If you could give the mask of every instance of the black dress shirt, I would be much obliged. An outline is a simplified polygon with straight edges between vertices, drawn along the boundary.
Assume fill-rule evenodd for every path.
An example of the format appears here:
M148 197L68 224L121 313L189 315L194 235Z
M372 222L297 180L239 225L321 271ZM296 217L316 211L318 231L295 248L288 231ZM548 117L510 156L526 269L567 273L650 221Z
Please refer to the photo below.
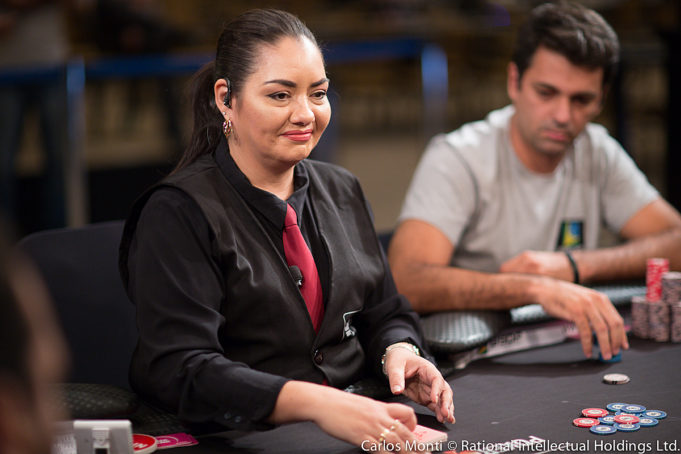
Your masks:
M297 215L297 220L302 234L315 260L322 287L322 295L326 296L328 288L328 257L322 245L312 211L311 205L308 201L308 188L309 184L308 173L304 166L295 166L294 171L294 192L285 202L273 194L253 186L236 164L229 153L217 153L216 162L228 181L232 184L239 194L248 204L259 219L282 256L285 258L283 239L284 222L288 204L292 205Z
M325 378L332 386L348 386L347 378L357 379L365 360L365 373L380 375L380 357L387 345L405 339L423 348L418 320L405 299L397 293L390 270L373 231L369 211L356 179L346 172L327 164L300 162L294 172L294 192L289 201L299 215L299 225L315 259L328 309L318 335L313 332L303 300L285 264L282 235L286 203L272 194L252 186L230 157L224 140L213 155L203 157L189 169L148 191L136 204L126 226L121 246L121 272L131 300L137 305L139 340L131 366L131 384L140 394L177 414L188 423L218 422L224 426L242 429L258 428L273 409L282 386L291 378L321 383ZM199 197L184 190L189 187L201 187ZM185 181L199 182L198 186L185 185ZM272 319L267 308L280 317Z

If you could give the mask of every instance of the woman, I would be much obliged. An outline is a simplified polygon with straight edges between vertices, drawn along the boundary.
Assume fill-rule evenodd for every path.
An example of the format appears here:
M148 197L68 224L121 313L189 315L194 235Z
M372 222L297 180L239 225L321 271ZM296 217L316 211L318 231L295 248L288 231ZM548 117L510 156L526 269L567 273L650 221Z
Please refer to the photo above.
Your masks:
M197 76L193 102L195 118L191 144L172 175L146 193L136 204L127 223L121 247L121 271L130 296L137 305L140 338L131 366L131 381L136 390L191 422L216 422L231 428L248 429L305 420L315 421L326 433L352 443L402 443L412 440L416 419L410 406L389 404L339 391L367 374L387 375L393 394L403 394L433 410L440 421L454 421L451 390L433 364L419 355L422 346L417 320L407 301L398 294L374 232L369 211L356 178L338 167L306 160L330 120L328 85L322 55L313 35L295 16L276 10L252 10L229 23L219 39L215 63Z

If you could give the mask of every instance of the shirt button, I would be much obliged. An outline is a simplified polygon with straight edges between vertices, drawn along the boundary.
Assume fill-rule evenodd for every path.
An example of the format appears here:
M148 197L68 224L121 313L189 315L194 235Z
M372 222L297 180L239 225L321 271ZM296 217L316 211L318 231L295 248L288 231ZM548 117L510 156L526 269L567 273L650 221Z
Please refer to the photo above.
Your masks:
M323 354L321 351L317 350L316 350L314 354L314 362L318 365L320 365L323 361Z

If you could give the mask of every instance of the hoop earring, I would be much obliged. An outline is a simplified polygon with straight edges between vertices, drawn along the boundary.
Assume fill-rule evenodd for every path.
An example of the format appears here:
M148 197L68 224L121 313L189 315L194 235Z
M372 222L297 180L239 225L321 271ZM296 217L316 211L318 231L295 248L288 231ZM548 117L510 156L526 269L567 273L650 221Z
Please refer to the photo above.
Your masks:
M233 128L232 125L231 119L229 119L223 122L223 133L225 136L225 138L229 138L229 137L232 133Z

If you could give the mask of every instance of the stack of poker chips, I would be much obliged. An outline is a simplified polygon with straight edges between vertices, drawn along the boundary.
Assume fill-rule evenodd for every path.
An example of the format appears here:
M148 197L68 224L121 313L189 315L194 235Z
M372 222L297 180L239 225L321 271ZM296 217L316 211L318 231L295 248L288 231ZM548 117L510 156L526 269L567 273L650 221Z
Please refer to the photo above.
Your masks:
M633 296L631 303L631 325L632 333L637 337L645 339L649 338L649 311L648 313L649 306L645 296Z
M666 272L662 278L662 301L668 305L670 309L670 340L673 342L681 342L681 272Z
M645 406L636 404L618 403L611 403L606 406L607 410L600 408L587 408L582 410L580 417L573 420L573 425L582 428L589 428L590 432L599 435L610 435L619 432L633 432L648 427L653 427L659 424L660 420L667 417L667 412L660 410L647 410Z
M632 297L631 313L632 317L632 333L638 337L652 339L659 342L681 342L681 272L669 272L669 264L667 259L661 258L654 258L647 261L646 285L646 297Z

